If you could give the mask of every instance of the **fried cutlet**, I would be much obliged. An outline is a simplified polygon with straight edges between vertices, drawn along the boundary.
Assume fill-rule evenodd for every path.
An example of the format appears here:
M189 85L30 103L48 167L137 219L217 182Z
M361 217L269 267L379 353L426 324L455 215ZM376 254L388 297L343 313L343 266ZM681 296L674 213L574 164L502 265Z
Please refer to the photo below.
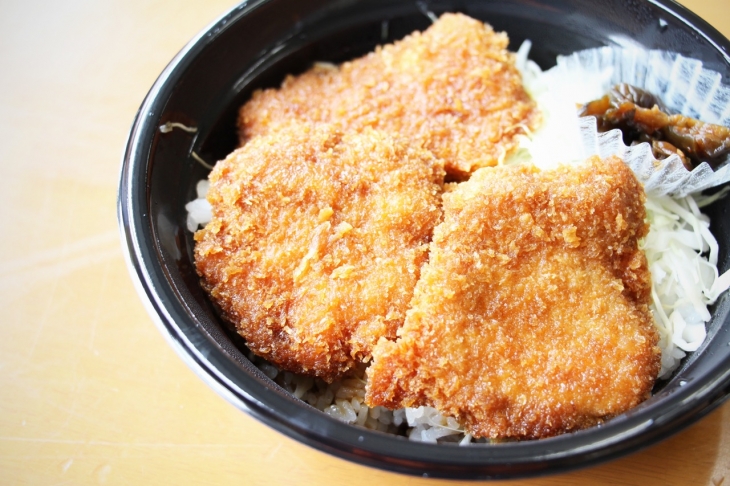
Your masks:
M494 165L517 146L516 136L536 127L539 117L536 106L523 88L520 74L514 65L514 55L507 51L508 39L506 33L495 33L490 26L461 14L445 14L424 32L416 32L393 44L386 45L365 56L338 66L318 65L301 75L287 77L280 88L256 91L239 112L238 124L241 143L295 120L336 122L349 132L371 127L399 134L425 147L444 160L446 171L455 178L462 179L477 168Z
M330 125L292 125L271 134L257 137L217 164L210 175L211 187L207 197L212 207L213 220L195 234L195 262L203 283L227 320L234 324L252 351L285 370L320 377L329 382L339 378L360 362L367 361L378 338L395 338L396 330L403 322L422 264L426 260L431 233L441 214L440 207L444 173L442 163L427 150L412 147L401 139L370 129L347 134Z
M469 181L444 194L444 221L436 227L428 261L424 266L403 328L395 342L380 341L373 352L373 363L368 370L367 403L394 408L430 405L458 419L474 437L531 439L546 437L595 425L625 411L648 398L659 369L658 338L649 308L651 282L646 260L637 243L649 230L644 220L644 190L627 167L616 157L602 162L595 157L582 165L541 172L534 168L503 167L479 169Z

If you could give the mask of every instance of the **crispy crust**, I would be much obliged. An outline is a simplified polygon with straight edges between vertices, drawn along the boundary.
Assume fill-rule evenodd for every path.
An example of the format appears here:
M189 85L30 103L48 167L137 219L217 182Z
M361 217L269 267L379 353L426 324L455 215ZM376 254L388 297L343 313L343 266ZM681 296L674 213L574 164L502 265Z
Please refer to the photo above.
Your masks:
M394 408L429 405L457 418L476 437L529 439L545 437L591 426L629 409L648 398L660 367L658 337L648 305L650 297L650 276L644 254L638 247L638 240L647 233L643 190L629 169L616 157L603 162L593 159L581 166L541 172L533 168L502 167L478 170L469 181L444 194L444 220L435 230L428 263L424 266L410 310L396 342L381 341L375 348L370 369L366 403Z
M398 133L427 148L444 161L447 173L460 180L480 167L493 166L516 147L515 136L535 127L539 120L538 109L523 88L520 74L514 66L514 55L507 51L508 39L505 33L496 33L484 23L461 14L445 14L425 32L415 32L398 42L378 48L370 54L337 67L316 66L300 76L288 76L280 88L257 91L240 110L238 124L241 143L295 120L338 122L345 130L357 131L370 127L382 129L389 133Z
M213 209L213 220L196 234L195 261L204 286L254 352L286 370L317 376L330 382L341 377L358 363L370 359L371 348L380 337L395 338L396 329L402 324L422 264L427 258L427 244L440 215L440 198L444 174L442 164L428 151L412 148L403 141L373 130L344 134L331 125L292 125L272 134L257 137L216 165L210 176L211 186L208 197Z

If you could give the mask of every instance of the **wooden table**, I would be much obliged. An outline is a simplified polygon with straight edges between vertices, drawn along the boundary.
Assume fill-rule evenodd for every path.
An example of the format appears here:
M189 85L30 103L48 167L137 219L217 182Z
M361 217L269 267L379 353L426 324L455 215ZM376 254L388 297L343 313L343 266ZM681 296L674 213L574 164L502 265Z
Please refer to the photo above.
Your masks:
M0 484L346 484L455 484L450 482L407 477L359 466L306 447L270 429L228 404L192 373L166 343L141 305L124 265L117 228L115 203L121 154L134 115L149 87L170 59L196 33L234 4L234 0L182 1L156 0L42 2L35 0L5 0L0 6L0 212L4 236L0 241L0 305L3 315L0 325ZM730 401L697 424L659 444L628 457L585 470L509 484L730 484ZM730 13L725 0L686 0L687 6L730 37Z

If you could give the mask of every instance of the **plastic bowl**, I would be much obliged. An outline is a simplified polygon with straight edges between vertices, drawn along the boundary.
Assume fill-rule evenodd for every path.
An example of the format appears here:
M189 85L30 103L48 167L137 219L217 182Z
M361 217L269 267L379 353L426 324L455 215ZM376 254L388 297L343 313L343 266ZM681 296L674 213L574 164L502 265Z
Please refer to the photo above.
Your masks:
M151 315L176 351L201 378L230 402L279 431L317 449L366 465L416 475L458 478L505 478L558 472L611 459L650 445L701 418L730 394L730 300L726 294L714 306L705 344L688 358L668 382L662 383L648 401L599 427L542 440L462 447L450 444L423 444L341 423L287 394L250 363L241 350L242 340L223 325L201 287L193 263L193 240L186 228L186 203L194 198L196 181L207 176L207 171L190 157L192 150L210 162L225 157L236 145L235 118L237 109L256 88L278 85L286 74L301 72L316 61L342 62L370 51L378 44L393 41L430 24L425 12L459 11L485 21L510 35L512 51L527 37L534 42L530 57L546 68L554 64L556 55L603 45L636 45L673 51L702 60L706 68L722 73L724 85L730 84L730 42L694 14L670 1L610 0L596 3L581 0L447 1L420 2L397 0L273 0L244 2L218 20L187 45L164 70L145 99L134 122L124 156L118 200L118 214L131 275ZM728 269L730 240L729 199L723 199L708 208L713 232L720 243L720 270ZM158 128L169 120L197 127L196 134L178 130L163 134Z

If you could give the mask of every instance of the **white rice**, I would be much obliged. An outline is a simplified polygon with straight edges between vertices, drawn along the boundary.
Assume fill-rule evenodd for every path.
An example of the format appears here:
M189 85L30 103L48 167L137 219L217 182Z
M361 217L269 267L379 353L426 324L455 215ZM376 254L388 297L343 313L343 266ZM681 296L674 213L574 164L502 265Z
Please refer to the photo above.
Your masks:
M186 204L187 218L187 229L192 232L194 232L200 227L205 226L212 218L212 209L206 198L206 196L210 186L210 182L206 179L199 181L196 186L196 199Z
M393 411L380 406L371 408L364 404L366 382L365 367L359 368L354 376L329 384L320 379L299 375L286 371L280 371L274 366L249 351L246 356L265 374L291 394L330 416L346 423L384 432L408 436L411 440L432 443L448 441L463 444L471 443L472 438L454 418L444 416L433 407L404 408Z
M706 336L706 324L710 318L708 308L730 285L730 271L718 276L717 263L718 243L709 231L709 218L700 212L700 208L716 199L698 195L690 195L682 198L648 195L646 209L651 231L642 243L652 276L652 309L660 336L659 345L662 351L660 379L668 379L687 353L699 349ZM280 370L249 352L248 357L268 376L296 397L327 414L347 423L385 432L406 435L412 440L432 443L448 441L464 445L472 442L472 438L454 418L444 416L432 407L405 408L393 411L381 407L369 408L363 402L365 391L365 368L360 369L358 375L332 384ZM575 104L599 98L607 92L610 73L598 72L590 76L580 75L557 77L549 71L543 73L537 65L526 58L530 47L528 40L517 53L517 64L522 72L526 88L538 103L544 115L543 127L530 137L523 140L521 148L508 162L512 164L529 162L546 169L561 163L578 163L584 159L577 141L580 137ZM185 206L188 212L187 226L191 233L211 220L211 208L205 198L209 185L206 179L197 184L197 198Z

